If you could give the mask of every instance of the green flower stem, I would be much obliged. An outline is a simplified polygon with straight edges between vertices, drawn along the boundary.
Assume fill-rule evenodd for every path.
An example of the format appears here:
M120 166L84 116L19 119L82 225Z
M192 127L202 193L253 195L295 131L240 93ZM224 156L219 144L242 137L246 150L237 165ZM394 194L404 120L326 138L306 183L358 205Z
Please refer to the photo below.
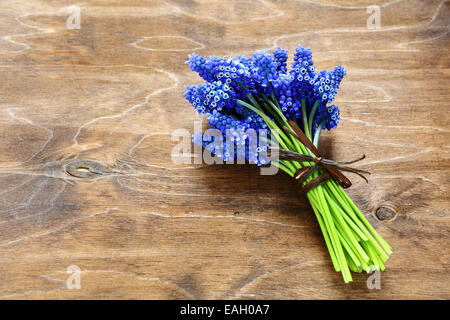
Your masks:
M248 95L247 93L247 97L251 102L252 104L260 110L261 110L261 108L257 101L256 100L250 92Z
M324 204L322 208L324 209L322 213L326 224L329 231L330 235L337 258L339 264L344 278L344 281L347 282L351 280L351 276L348 269L348 264L346 263L346 259L344 255L341 243L340 243L336 227L332 219L330 210L326 203L325 197L322 188L318 187L319 188L315 188L318 192L321 203Z
M348 237L344 237L345 232L343 232L342 228L343 227L338 224L337 223L338 235L340 240L346 252L349 256L351 261L353 261L353 262L357 268L361 266L361 265L358 258L351 248L350 247L350 242L351 238Z
M362 267L361 266L357 267L354 263L350 257L347 253L346 251L345 255L349 264L350 270L354 272L358 272L358 273L362 271Z
M311 139L310 130L308 124L308 122L306 110L306 103L305 99L301 99L302 121L303 119L304 132L309 139Z
M315 114L320 103L320 101L318 100L316 100L311 110L308 120L308 127L310 131L311 129L311 136L312 134L312 126L315 115Z
M351 245L363 258L367 263L369 259L363 250L360 246L357 239L354 237L352 232L348 225L342 216L343 211L339 208L332 198L333 197L328 197L327 201L329 202L330 206L335 217L337 221L337 225L341 228L342 232L340 232L346 235L348 240Z
M274 91L271 91L271 95L272 101L274 101L278 108L281 109L281 108L277 99L276 99Z
M358 237L358 241L359 240L369 241L366 235L344 211L341 207L337 206L338 209L340 210L341 214L344 218L355 234L355 237ZM336 203L340 203L337 199L334 193L330 192L327 192ZM327 187L327 191L329 191L328 185ZM363 228L364 230L364 226L362 226Z
M277 113L272 110L272 109L266 102L262 101L261 103L264 107L264 111L266 111L274 118L275 122L279 122L279 123L283 121Z
M291 170L286 166L281 163L276 161L272 161L271 164L277 167L282 170L286 173L292 177L293 177L294 173L292 170Z
M337 261L337 260L329 235L319 211L315 196L314 198L313 196L310 200L311 205L318 221L321 230L325 240L326 245L328 250L334 267L337 272L338 272L340 271L340 267Z
M313 144L317 147L318 147L318 145L320 134L324 125L325 125L325 120L324 120L320 122L316 130L313 140Z
M378 244L372 236L372 234L367 230L366 225L370 225L363 215L362 218L356 214L354 210L350 210L352 211L347 211L348 214L353 221L357 224L359 228L365 235L367 239L365 242L369 243L374 247L377 252L382 258L385 261L388 257L381 247ZM333 193L334 196L338 198L341 194L338 190L342 188L336 184L335 186L332 180L330 183L328 181L329 186L335 187L335 193ZM340 202L341 204L345 201L341 198ZM346 194L344 193L342 189L342 194ZM363 223L367 221L367 224Z
M336 191L337 189L337 194L338 194L343 197L353 210L353 212L357 215L360 220L365 226L373 235L378 242L384 250L389 255L392 253L391 248L387 243L376 231L352 201L349 197L338 184L334 181L330 181L330 186L332 186Z

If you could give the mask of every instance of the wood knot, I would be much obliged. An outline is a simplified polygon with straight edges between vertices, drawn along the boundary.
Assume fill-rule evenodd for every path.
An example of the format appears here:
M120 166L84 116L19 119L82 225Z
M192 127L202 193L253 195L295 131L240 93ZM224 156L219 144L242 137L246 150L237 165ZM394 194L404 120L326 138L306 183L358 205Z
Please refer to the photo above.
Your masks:
M110 174L112 171L108 168L102 164L96 161L92 160L76 160L68 163L64 166L65 172L71 176L79 178L84 178L91 179Z
M382 221L388 221L394 219L397 215L397 209L390 205L385 204L387 205L382 205L376 210L375 214L378 219Z

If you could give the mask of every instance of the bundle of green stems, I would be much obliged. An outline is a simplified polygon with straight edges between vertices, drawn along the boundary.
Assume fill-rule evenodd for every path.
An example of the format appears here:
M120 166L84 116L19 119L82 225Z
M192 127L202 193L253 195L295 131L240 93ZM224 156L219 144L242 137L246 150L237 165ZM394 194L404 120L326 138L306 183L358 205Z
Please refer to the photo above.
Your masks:
M392 252L390 246L377 232L338 183L333 180L329 180L324 183L310 190L306 195L312 207L321 230L335 270L341 273L346 284L353 279L350 271L357 272L365 271L369 273L378 270L384 271L385 267L384 263ZM263 118L271 132L272 140L277 139L280 148L306 155L312 155L309 150L288 131L293 129L281 110L275 95L267 96L263 94L256 96L247 94L248 101L238 100L239 104L248 108ZM303 127L303 131L310 141L317 147L321 130L320 124L312 137L312 125L317 107L317 103L309 107L303 98L302 103L302 122L298 127ZM314 163L283 160L272 160L272 164L278 167L292 177L298 169L307 166L315 165ZM305 184L326 170L319 167L304 183ZM287 132L282 128L288 128Z

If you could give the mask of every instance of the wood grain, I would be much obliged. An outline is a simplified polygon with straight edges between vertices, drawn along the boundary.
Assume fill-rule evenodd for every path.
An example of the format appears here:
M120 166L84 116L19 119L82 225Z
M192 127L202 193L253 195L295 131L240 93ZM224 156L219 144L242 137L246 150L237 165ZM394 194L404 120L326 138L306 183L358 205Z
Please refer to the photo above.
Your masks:
M381 299L450 299L449 258L449 178L450 164L449 79L449 2L413 0L381 1L375 0L221 1L161 0L139 1L83 1L1 1L0 7L0 298L11 299L119 298L182 299L326 299ZM342 119L340 128L324 135L322 148L327 157L344 160L364 153L368 156L363 167L373 172L367 185L357 178L349 193L394 251L381 278L381 291L366 288L367 274L356 274L352 283L345 286L340 275L334 272L321 234L311 208L286 175L260 176L258 168L244 165L176 165L170 159L172 131L181 127L193 131L194 120L200 119L182 96L183 86L200 82L184 63L188 54L194 51L202 55L234 56L280 45L293 51L298 43L312 48L316 66L325 70L341 63L348 71L336 102L341 107ZM66 289L67 267L73 265L81 267L81 290ZM381 29L369 30L366 25L368 5L381 6ZM81 29L67 29L67 6L75 4L81 8Z

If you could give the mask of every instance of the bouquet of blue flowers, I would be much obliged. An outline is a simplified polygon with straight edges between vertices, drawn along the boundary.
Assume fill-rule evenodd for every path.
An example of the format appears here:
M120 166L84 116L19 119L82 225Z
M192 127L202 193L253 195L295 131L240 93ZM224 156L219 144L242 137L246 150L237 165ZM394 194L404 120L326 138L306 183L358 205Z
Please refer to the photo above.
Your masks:
M342 273L345 283L352 281L350 270L355 272L381 270L385 269L384 263L391 253L391 248L370 224L343 189L352 184L341 171L352 172L365 178L363 174L368 172L347 166L363 158L348 162L338 162L322 158L317 148L321 131L336 128L340 120L339 107L332 104L346 71L341 65L332 70L316 72L310 49L297 46L291 70L287 70L288 51L278 48L271 53L267 50L257 52L248 58L244 56L229 58L211 57L205 58L196 54L190 54L187 64L204 79L205 83L187 87L184 96L195 108L198 113L206 115L210 126L216 130L216 134L197 133L193 134L193 142L203 147L222 160L228 162L241 159L260 165L272 164L298 181L299 188L307 197L314 211L325 240L335 270ZM233 138L224 140L225 136Z

